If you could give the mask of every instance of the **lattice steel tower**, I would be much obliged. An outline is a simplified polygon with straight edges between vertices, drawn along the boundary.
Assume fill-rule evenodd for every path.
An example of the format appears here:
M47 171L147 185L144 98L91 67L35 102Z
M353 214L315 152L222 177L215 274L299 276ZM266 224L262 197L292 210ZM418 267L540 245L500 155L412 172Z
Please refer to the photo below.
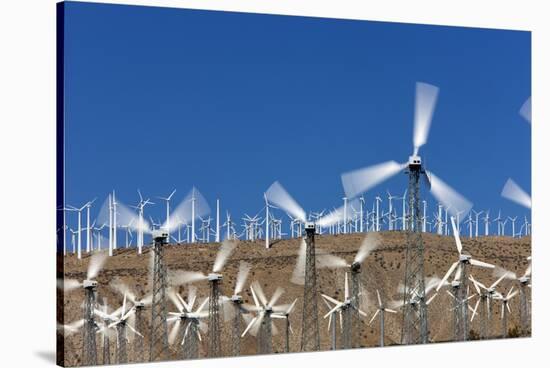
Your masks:
M110 352L110 339L107 333L104 333L103 340L103 353L102 364L105 365L111 364L110 357L111 353Z
M166 354L168 350L168 329L167 322L166 299L167 280L166 279L166 268L164 262L164 246L167 240L168 234L165 232L156 230L153 234L154 244L153 291L152 293L151 316L150 355L150 361L166 358Z
M301 351L318 351L320 348L320 342L318 318L317 292L316 275L315 246L315 225L312 223L307 223L305 227L306 235L306 254L305 277L303 308L302 320Z
M123 364L128 362L126 332L126 320L122 320L116 325L117 335L117 364Z
M184 335L183 354L183 359L197 359L199 354L199 350L198 348L199 344L198 339L199 320L196 318L188 318L187 323L189 327L187 328L189 329L183 328L182 331L187 330L187 335Z
M409 157L408 172L409 179L408 188L408 194L409 214L407 230L407 242L405 268L403 318L401 344L415 344L428 342L428 333L427 310L425 295L424 272L424 247L421 232L421 222L419 184L420 176L426 174L421 164L421 160L419 156L414 155ZM408 302L415 299L419 301L414 305Z
M522 334L528 335L531 329L530 318L530 312L528 302L528 296L529 276L524 276L519 279L520 285L519 283L519 288L520 306L519 304L520 312L520 319Z
M143 362L144 358L144 339L143 334L144 328L143 321L143 313L145 308L145 304L140 301L134 305L135 311L135 330L139 332L142 335L135 334L134 339L134 345L133 358L135 362Z
M257 339L257 350L258 354L272 354L272 321L271 316L272 310L269 306L263 311L264 315L260 326L259 335Z
M242 328L242 321L241 323L242 315L242 307L243 301L241 295L232 295L231 300L232 304L235 311L232 323L231 353L234 356L240 356L240 351Z
M354 262L351 266L350 272L351 284L351 299L350 318L351 320L349 324L350 332L350 338L351 340L350 347L359 347L360 343L361 329L361 323L359 315L359 310L361 309L360 288L360 270L361 266L359 262Z
M221 295L220 290L220 285L222 278L222 274L212 273L208 275L208 280L210 284L209 311L208 324L209 328L208 335L208 357L220 357L222 352L221 341L221 325L220 321L221 311L220 299Z
M97 326L94 319L95 297L97 285L97 281L85 280L83 285L85 293L85 308L83 332L83 342L82 361L82 365L86 366L93 365L97 365L97 357L96 334Z
M352 346L352 326L353 310L352 306L345 301L345 305L343 306L341 311L342 315L342 349L350 349ZM336 319L336 316L332 317Z

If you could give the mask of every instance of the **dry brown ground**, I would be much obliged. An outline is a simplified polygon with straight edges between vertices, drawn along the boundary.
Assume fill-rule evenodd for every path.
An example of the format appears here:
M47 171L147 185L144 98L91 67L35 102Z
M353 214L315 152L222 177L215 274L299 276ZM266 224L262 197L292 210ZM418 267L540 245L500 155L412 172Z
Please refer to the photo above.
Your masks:
M299 246L299 239L278 241L271 249L265 250L263 241L251 242L240 242L225 267L222 288L224 295L232 295L240 260L245 260L253 265L246 285L257 279L269 297L279 285L286 290L280 300L281 305L299 298L291 320L295 333L291 338L290 351L298 351L300 344L300 328L303 288L290 282ZM377 346L379 339L378 323L367 326L368 320L375 310L374 290L378 288L385 300L397 299L396 289L404 275L405 234L401 232L382 232L382 244L364 261L362 279L370 297L370 304L365 308L369 318L362 321L361 346ZM138 256L134 249L119 250L107 262L97 279L99 295L108 299L110 305L117 307L122 298L108 286L117 277L141 295L149 293L151 285L148 273L150 258L150 247L143 256ZM531 238L483 237L476 239L463 239L464 248L475 258L501 266L517 273L523 273L527 265L526 257L531 253ZM189 270L210 272L219 244L212 243L199 245L168 245L165 252L168 270ZM457 258L453 238L424 233L426 276L438 275L442 277L450 265ZM442 292L429 306L429 320L430 338L437 342L450 341L452 332L450 305L450 297ZM316 246L351 261L363 239L359 233L335 236L317 236ZM339 299L343 297L344 274L342 270L321 269L318 273L319 291ZM63 303L65 324L82 318L83 292L79 289L66 294ZM65 365L72 366L79 364L82 342L81 334L76 334L65 339ZM86 256L80 261L73 255L64 258L65 277L83 279L90 258ZM389 314L386 319L386 345L398 343L400 339L402 316ZM319 300L321 344L322 350L330 348L326 321L321 316L325 311L325 305ZM500 308L494 308L491 325L491 335L497 337L501 332ZM255 354L256 344L254 336L246 336L242 341L242 354ZM489 270L473 269L472 274L483 283L490 284L494 278ZM509 324L511 328L518 324L518 298L511 302L512 312ZM274 352L283 351L284 336L280 334L273 337ZM226 324L222 340L225 351L229 351L230 326ZM199 297L209 295L207 282L197 283ZM502 293L513 285L513 281L505 281L498 287ZM250 292L247 288L242 294L246 303L253 303ZM205 357L206 347L203 343L200 349L200 356ZM478 330L477 318L470 327L474 332ZM129 358L132 362L133 350L129 345ZM174 307L169 301L169 311L175 311ZM148 347L148 329L144 333ZM150 320L150 311L146 310L146 317ZM178 357L174 346L173 359ZM183 286L179 292L187 293ZM280 327L282 332L282 322L277 321ZM98 338L98 351L101 346ZM148 357L147 347L144 355Z

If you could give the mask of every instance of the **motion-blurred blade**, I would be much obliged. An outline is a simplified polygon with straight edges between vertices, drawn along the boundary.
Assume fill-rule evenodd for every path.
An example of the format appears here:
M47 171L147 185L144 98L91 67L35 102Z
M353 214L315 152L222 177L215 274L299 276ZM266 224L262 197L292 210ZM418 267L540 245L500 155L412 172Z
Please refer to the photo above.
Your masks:
M305 239L302 238L295 267L291 278L291 282L298 285L305 285L305 274L306 252L307 247Z
M182 285L194 282L206 280L209 277L201 272L186 271L178 270L170 271L169 276L170 284L174 286Z
M327 254L317 254L316 257L316 266L319 268L344 268L349 266L345 260L335 255L326 253Z
M178 333L180 329L181 325L181 319L177 319L168 336L168 343L171 345L173 345L176 340L176 337L178 337Z
M416 82L416 89L415 114L413 141L414 149L414 155L417 155L420 147L426 143L432 119L433 114L439 91L438 87L426 83Z
M406 168L407 163L400 164L395 161L388 161L383 163L345 173L341 175L342 182L346 196L350 199L355 197L365 192L393 176Z
M500 278L490 287L492 288L496 287L496 285L502 281L502 279L516 280L517 279L517 275L513 272L505 269L501 267L495 267L493 273L494 276Z
M122 295L126 295L131 302L134 303L136 302L136 297L134 293L130 290L130 288L119 279L117 278L111 282L110 287L115 291L116 291Z
M88 266L87 275L87 279L90 280L95 279L100 271L103 267L105 262L106 262L108 255L108 253L104 251L100 252L98 252L92 255Z
M236 295L240 294L243 288L251 268L250 264L244 261L241 261L239 265L239 269L237 277L235 286L234 295Z
M376 289L377 298L378 302L379 308L382 308L383 307L380 294L378 289Z
M213 272L220 272L223 268L229 257L235 248L237 244L236 242L229 240L224 240L217 254L214 264L213 268Z
M256 293L256 294L264 307L267 306L267 299L259 282L258 281L254 281L251 285L251 287Z
M530 120L532 119L531 114L531 97L529 97L524 103L520 109L519 113L530 125L532 121Z
M531 209L531 196L524 191L521 187L510 178L509 178L505 184L502 190L501 195L506 198L516 203L529 209Z
M82 286L82 283L77 280L73 279L57 279L57 288L64 291L64 292L68 292L78 288Z
M189 310L190 313L193 309L196 298L197 293L197 289L195 286L191 285L189 288L188 293L188 299L187 297L188 303L187 302Z
M200 192L194 187L193 187L183 200L169 216L170 229L167 231L173 232L185 224L189 224L195 219L202 217L204 217L210 213L210 208L206 200ZM165 222L162 227L166 229L168 224Z
M379 246L381 242L381 238L379 234L375 232L369 232L365 237L354 259L354 263L362 263L369 255L369 254Z
M427 300L426 305L429 305L434 299L434 298L439 294L435 293Z
M449 213L461 222L463 218L459 217L460 214L469 212L472 207L472 203L468 200L431 172L427 172L430 179L431 187L431 192L434 197L448 208Z
M284 289L280 287L277 287L277 288L273 294L268 304L269 307L273 307L284 292Z
M305 212L292 197L277 180L269 187L265 194L267 200L280 208L295 218L305 223L306 221L306 216Z

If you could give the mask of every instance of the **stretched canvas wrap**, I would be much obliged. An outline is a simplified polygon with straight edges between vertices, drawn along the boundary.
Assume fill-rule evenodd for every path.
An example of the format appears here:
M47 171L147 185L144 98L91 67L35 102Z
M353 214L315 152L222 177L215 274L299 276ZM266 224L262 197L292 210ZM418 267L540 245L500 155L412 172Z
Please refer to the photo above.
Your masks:
M531 32L120 5L67 2L58 4L58 29L57 356L59 366L79 366L223 357L521 337L530 337L531 267Z

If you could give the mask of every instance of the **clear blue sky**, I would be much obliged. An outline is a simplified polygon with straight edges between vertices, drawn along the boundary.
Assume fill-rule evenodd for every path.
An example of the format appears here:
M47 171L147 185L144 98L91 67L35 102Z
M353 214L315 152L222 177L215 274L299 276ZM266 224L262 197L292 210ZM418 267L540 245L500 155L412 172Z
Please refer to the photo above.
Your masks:
M116 188L119 198L128 205L137 203L137 187L147 196L167 195L176 187L175 203L180 201L194 184L214 207L217 196L234 215L253 214L263 206L262 193L275 180L279 180L306 210L340 205L343 196L340 173L391 159L404 162L412 151L415 81L424 81L441 87L428 144L420 150L429 168L473 202L475 208L501 210L507 215L524 215L528 211L500 197L500 191L509 176L530 193L531 178L531 128L517 113L531 92L531 33L525 32L250 14L129 6L70 3L66 7L65 61L66 137L66 202L77 207L96 196L101 203L109 191ZM406 176L398 176L368 192L366 201L389 188L394 192L405 190ZM158 199L156 206L147 208L147 213L161 218L165 207Z

